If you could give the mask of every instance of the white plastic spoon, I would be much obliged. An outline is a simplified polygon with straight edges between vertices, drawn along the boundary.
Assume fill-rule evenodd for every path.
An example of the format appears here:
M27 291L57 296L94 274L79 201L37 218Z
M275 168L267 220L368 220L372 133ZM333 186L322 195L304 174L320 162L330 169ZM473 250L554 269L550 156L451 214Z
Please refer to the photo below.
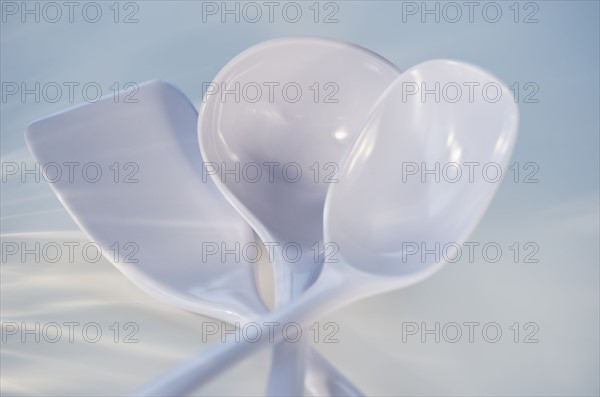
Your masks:
M225 244L229 249L237 243L246 244L254 243L253 231L222 196L210 179L203 181L201 173L202 159L198 150L197 123L198 114L188 99L170 84L151 81L140 86L137 92L120 93L118 98L136 99L136 103L116 102L112 94L95 103L76 107L34 122L28 126L26 133L27 144L37 160L46 167L51 186L69 213L91 241L96 242L106 257L135 284L150 295L181 308L233 324L244 324L268 313L255 284L254 265L245 261L222 262L220 254L208 255L209 250L205 244ZM312 393L325 394L338 387L342 390L352 386L316 352L309 356L310 364L327 373L328 382L323 382L322 376L307 377L307 387ZM56 169L63 171L61 178L57 177Z
M277 306L281 307L300 294L320 272L323 258L326 262L334 247L323 246L323 210L328 187L336 180L340 162L358 132L367 120L368 110L401 72L390 62L368 50L348 43L313 37L293 37L263 42L246 50L231 60L219 73L207 89L199 121L199 138L203 157L207 163L204 171L211 174L217 186L254 229L263 241L273 245ZM272 396L299 395L303 393L304 344L310 339L305 335L298 343L280 343L274 349L272 369L267 394Z
M472 182L468 177L455 183L437 183L433 180L405 182L400 174L401 162L478 162L482 164L494 162L503 167L508 163L517 135L518 109L506 85L478 67L456 61L436 60L417 65L401 75L379 100L347 159L338 183L331 185L325 209L325 238L339 246L339 263L327 265L314 285L295 301L265 318L263 323L296 321L303 324L337 308L367 296L411 285L427 277L443 265L430 255L424 259L403 250L403 242L461 243L476 226L490 203L499 184L477 179ZM230 362L240 359L267 342L267 337L255 343L223 344L202 352L142 389L139 394L185 394L225 369ZM489 102L481 95L474 95L472 103L465 94L455 104L445 100L436 102L432 96L406 95L408 86L426 84L429 88L436 83L444 84L498 85L502 95L496 102ZM263 336L268 327L262 327Z

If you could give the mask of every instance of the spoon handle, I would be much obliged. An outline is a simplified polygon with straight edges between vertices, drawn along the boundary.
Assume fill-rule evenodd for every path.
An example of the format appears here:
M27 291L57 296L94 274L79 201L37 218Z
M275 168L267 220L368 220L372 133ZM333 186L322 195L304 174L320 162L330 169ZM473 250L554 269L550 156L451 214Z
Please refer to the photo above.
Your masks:
M322 388L329 383L348 381L347 379L334 379L340 372L330 373L333 378L326 382L319 382L311 385L308 378L305 384L305 379L307 371L306 364L310 367L314 360L307 362L307 349L310 344L306 329L304 331L305 335L295 343L288 343L282 342L275 345L272 350L271 368L265 397L278 397L299 396L304 394L304 387L314 390L319 395L331 395L327 387ZM274 250L273 266L275 294L275 308L278 309L287 305L303 293L310 284L310 276L323 266L322 256L317 257L311 254L302 255L297 261L293 262L289 260L281 249L285 244L280 243ZM318 372L311 368L311 373ZM327 368L320 365L321 370ZM307 248L305 252L310 252Z
M269 384L265 396L281 397L286 396L299 396L304 395L304 388L311 396L335 396L364 397L364 393L358 388L312 346L305 335L302 340L294 344L283 342L276 344L273 348L271 371L269 377ZM298 371L297 366L304 367ZM297 378L296 374L304 374Z
M365 294L353 293L352 288L341 287L344 281L343 273L326 271L322 274L315 284L300 297L284 308L273 312L257 323L261 336L256 342L246 338L237 338L239 343L229 342L209 347L138 390L133 396L176 395L187 395L238 361L263 346L268 342L275 343L282 342L284 335L280 332L270 332L274 323L280 325L279 330L282 326L295 322L300 325L304 324L352 301L360 299ZM268 337L273 334L273 339Z
M303 335L302 339L294 343L281 342L274 345L272 352L271 367L265 397L285 397L300 396L304 394L304 390L306 371L306 364L310 365L313 363L307 363L307 349L309 344L307 340L307 335ZM307 387L311 387L308 382L306 382Z

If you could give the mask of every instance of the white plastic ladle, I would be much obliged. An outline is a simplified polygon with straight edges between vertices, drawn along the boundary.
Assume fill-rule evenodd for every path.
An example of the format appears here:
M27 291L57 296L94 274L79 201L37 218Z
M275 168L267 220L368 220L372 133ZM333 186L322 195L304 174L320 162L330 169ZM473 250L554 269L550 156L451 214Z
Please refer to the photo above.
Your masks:
M224 244L229 249L238 243L247 244L255 243L252 230L223 197L209 178L203 180L201 173L202 159L198 150L197 112L186 96L166 82L149 82L139 86L139 90L119 93L120 101L115 102L113 94L96 102L75 107L33 122L26 130L27 144L37 160L47 172L46 178L59 199L89 240L98 244L106 258L140 288L152 296L183 309L233 324L244 324L269 312L261 300L255 281L254 265L245 261L222 262L220 254L210 255L206 244ZM310 352L306 387L311 393L322 395L347 391L354 393L353 385L316 352ZM123 102L125 97L138 102Z
M322 260L334 251L323 246L323 212L328 186L335 181L342 159L356 135L367 120L368 110L401 72L387 60L365 49L348 43L315 37L293 37L267 41L251 47L235 57L222 69L207 89L199 120L199 140L203 157L207 163L204 171L211 174L218 188L254 229L261 239L273 248L276 306L281 307L297 297L320 273ZM301 395L303 391L304 346L308 338L295 343L284 342L275 346L271 374L267 394L272 396Z
M427 277L443 265L430 255L423 258L405 249L405 243L460 244L476 226L492 199L500 183L464 177L455 182L437 182L431 178L423 182L419 177L409 180L402 177L402 167L405 162L450 164L454 163L478 162L481 166L494 163L503 168L509 160L517 135L518 109L506 85L487 72L475 66L455 61L437 60L420 64L403 73L383 95L373 109L368 122L360 134L343 166L339 183L331 185L325 207L325 240L339 245L339 262L325 267L315 284L289 305L267 316L262 324L276 322L283 324L293 321L303 324L337 308L367 296L411 285ZM200 353L140 390L138 395L186 394L225 369L228 365L264 345L268 339L263 337L257 343L222 344ZM463 91L461 97L448 96L436 101L434 95L410 95L424 83L427 87L453 85L478 88L473 96ZM481 89L493 86L499 88L498 94L483 93ZM262 327L263 335L267 335L268 327ZM283 337L276 333L276 342Z

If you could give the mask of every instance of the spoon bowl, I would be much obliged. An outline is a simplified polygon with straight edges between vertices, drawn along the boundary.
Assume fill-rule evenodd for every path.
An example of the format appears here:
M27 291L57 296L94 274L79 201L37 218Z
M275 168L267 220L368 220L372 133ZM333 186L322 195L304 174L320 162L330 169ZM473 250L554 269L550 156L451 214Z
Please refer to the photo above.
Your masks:
M429 263L414 253L415 245L432 249L438 245L449 249L470 234L485 212L500 184L497 171L505 170L515 143L518 120L518 109L508 88L495 77L475 66L450 60L436 60L420 64L402 74L379 100L362 132L354 145L340 174L340 182L331 186L327 199L324 228L328 240L338 245L343 262L361 271L385 276L404 277L428 270ZM435 87L463 87L461 98L413 94L414 87ZM480 87L495 87L498 98L485 93ZM481 89L467 94L467 84L474 84ZM435 259L432 254L425 259Z
M294 37L263 42L243 52L230 61L215 78L205 97L198 126L201 151L205 160L219 168L213 175L215 183L254 228L264 242L298 243L309 258L311 245L323 239L323 209L328 186L335 183L341 160L366 118L367 111L399 73L396 67L383 58L363 48L343 42L313 37Z

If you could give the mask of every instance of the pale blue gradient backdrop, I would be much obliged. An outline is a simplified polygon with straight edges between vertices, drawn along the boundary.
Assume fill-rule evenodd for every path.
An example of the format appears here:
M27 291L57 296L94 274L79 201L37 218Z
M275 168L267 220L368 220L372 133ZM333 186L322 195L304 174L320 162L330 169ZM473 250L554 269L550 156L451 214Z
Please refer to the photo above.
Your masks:
M407 290L369 299L329 316L340 324L339 344L317 346L369 395L599 395L599 350L599 107L600 87L598 1L538 1L537 24L514 23L510 2L500 2L504 14L498 23L487 23L478 11L472 24L464 13L459 23L420 21L419 14L402 21L402 1L339 1L338 24L313 23L308 7L312 2L302 3L305 14L299 23L289 24L277 13L275 22L221 23L216 15L203 24L201 2L140 1L136 24L115 24L108 13L95 25L84 21L48 23L21 22L18 16L9 16L1 25L1 82L59 82L98 82L107 94L112 83L140 82L160 78L176 84L198 105L202 97L202 82L208 82L235 54L263 40L290 35L315 35L351 41L383 55L402 69L433 58L451 58L471 62L491 71L508 84L534 82L539 88L538 103L520 103L521 126L513 161L538 163L538 184L523 184L505 180L493 205L470 241L527 242L536 242L540 248L538 264L513 263L507 254L498 264L480 262L451 265L431 279ZM2 321L99 321L137 321L140 325L140 343L130 347L109 343L103 347L82 343L58 345L2 343L2 394L84 394L121 395L203 346L196 334L202 319L158 303L135 289L104 260L95 265L2 263ZM2 240L56 241L82 236L45 183L23 183L12 177L2 184ZM508 334L501 344L401 342L402 321L418 322L479 321L500 323L505 331L512 323L533 321L540 325L537 345L514 344ZM32 162L22 137L27 122L71 106L65 94L59 102L22 103L15 95L1 104L1 162ZM253 359L236 368L198 392L202 394L261 394L267 365ZM522 1L520 19L528 13Z

